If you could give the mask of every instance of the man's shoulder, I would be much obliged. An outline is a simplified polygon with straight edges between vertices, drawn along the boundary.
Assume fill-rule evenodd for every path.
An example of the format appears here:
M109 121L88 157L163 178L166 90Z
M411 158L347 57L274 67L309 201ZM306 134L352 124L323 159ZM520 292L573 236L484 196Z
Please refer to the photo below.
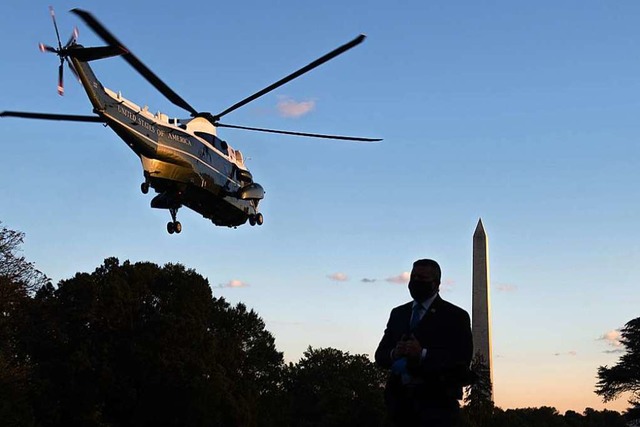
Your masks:
M452 303L441 298L440 297L439 306L440 304L440 309L449 312L453 315L462 316L469 316L468 312L464 309Z
M413 301L409 301L409 302L402 304L393 308L392 311L393 312L400 312L408 310L410 311L412 309Z

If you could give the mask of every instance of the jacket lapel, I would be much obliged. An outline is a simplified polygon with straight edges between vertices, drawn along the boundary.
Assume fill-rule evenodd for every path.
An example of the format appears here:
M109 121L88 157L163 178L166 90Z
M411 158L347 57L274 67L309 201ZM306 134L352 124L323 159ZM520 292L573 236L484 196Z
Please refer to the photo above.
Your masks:
M435 316L436 316L442 303L441 297L438 294L427 311L424 315L416 328L417 329L422 329L429 324L430 320Z

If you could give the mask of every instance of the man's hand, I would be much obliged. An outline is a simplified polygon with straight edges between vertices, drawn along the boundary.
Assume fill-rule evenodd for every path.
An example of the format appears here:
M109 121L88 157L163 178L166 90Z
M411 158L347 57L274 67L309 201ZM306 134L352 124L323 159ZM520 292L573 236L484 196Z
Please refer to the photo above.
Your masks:
M418 340L412 334L406 337L403 337L403 340L398 342L395 348L392 353L394 358L406 357L414 360L419 361L422 353L422 348Z

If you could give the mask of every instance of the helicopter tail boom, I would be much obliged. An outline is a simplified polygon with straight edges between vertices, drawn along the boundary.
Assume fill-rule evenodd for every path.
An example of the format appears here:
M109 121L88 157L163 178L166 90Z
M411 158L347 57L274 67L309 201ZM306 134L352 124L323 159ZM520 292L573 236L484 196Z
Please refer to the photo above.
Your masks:
M69 49L68 56L72 57L84 62L87 62L106 58L123 55L127 53L125 49L119 46L86 47L81 47L79 44L78 47L73 49Z

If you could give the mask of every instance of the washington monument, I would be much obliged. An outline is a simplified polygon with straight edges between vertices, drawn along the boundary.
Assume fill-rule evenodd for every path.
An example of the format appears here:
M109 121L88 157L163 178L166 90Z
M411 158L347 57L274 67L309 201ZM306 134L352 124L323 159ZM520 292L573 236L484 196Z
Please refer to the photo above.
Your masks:
M488 251L488 239L480 218L473 236L473 255L472 292L473 297L472 302L472 331L474 346L474 357L479 356L483 358L484 362L489 369L490 379L492 386L492 392L491 399L493 402L493 378L492 355L491 326L490 301L489 258Z

